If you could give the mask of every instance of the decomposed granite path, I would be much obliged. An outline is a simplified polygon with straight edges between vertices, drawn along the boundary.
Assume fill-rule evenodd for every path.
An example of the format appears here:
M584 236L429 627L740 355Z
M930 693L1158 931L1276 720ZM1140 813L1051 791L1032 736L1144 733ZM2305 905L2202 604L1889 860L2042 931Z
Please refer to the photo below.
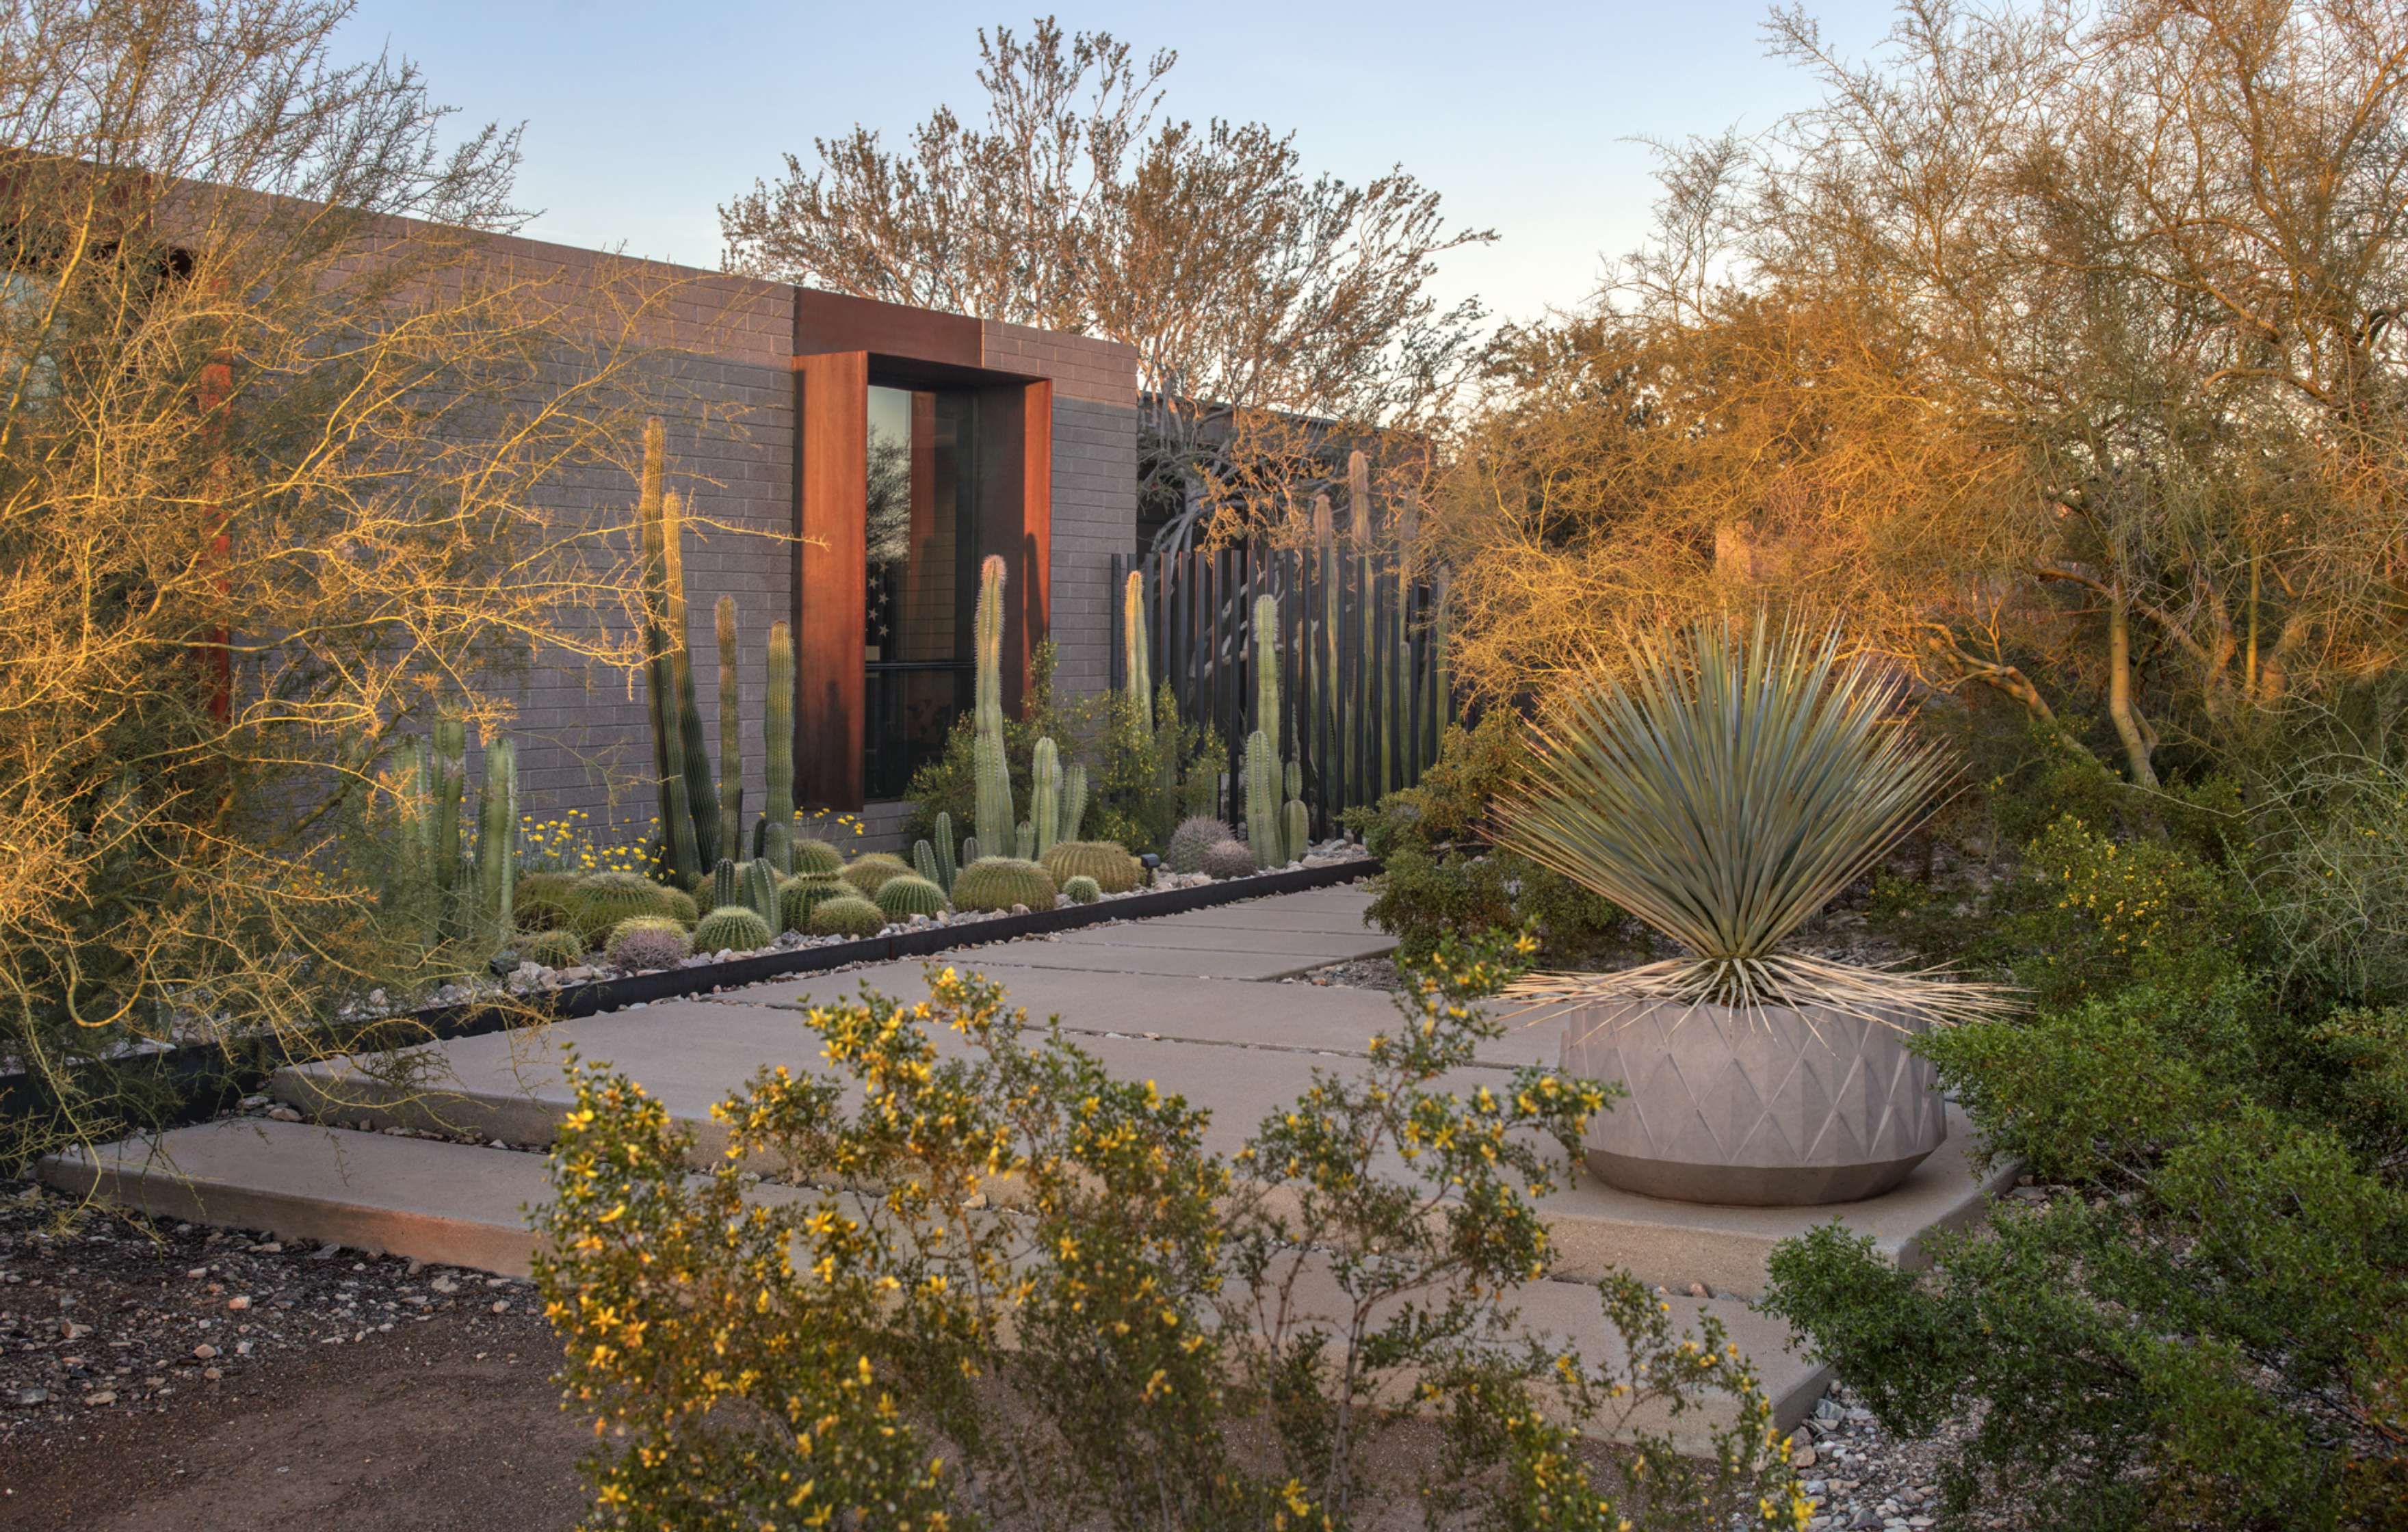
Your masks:
M914 961L789 980L417 1050L406 1089L341 1059L280 1072L271 1089L308 1121L225 1120L44 1162L43 1179L158 1214L518 1275L526 1272L535 1244L523 1211L547 1195L542 1157L377 1132L396 1124L527 1146L547 1145L571 1097L561 1068L566 1050L626 1071L697 1133L699 1157L724 1144L708 1109L766 1065L817 1067L819 1046L799 1011L867 986L901 998L924 993L923 965ZM1369 1037L1396 1022L1390 995L1370 990L1278 981L1329 964L1383 955L1395 944L1361 923L1369 893L1341 886L956 951L939 961L1000 981L1035 1020L1056 1015L1068 1034L1118 1075L1148 1080L1212 1110L1209 1147L1226 1153L1304 1086L1312 1070L1362 1068ZM1616 1266L1667 1290L1681 1319L1713 1312L1757 1366L1784 1428L1814 1405L1828 1374L1788 1350L1783 1327L1751 1310L1773 1242L1834 1217L1909 1263L1925 1233L1979 1217L1987 1191L1967 1169L1960 1122L1956 1136L1896 1193L1865 1203L1805 1210L1695 1207L1623 1195L1586 1180L1547 1202L1562 1280L1532 1285L1521 1301L1529 1321L1600 1354L1612 1347L1587 1283ZM1563 1023L1517 1028L1485 1048L1455 1083L1466 1090L1524 1063L1555 1059ZM939 1032L939 1049L968 1046Z

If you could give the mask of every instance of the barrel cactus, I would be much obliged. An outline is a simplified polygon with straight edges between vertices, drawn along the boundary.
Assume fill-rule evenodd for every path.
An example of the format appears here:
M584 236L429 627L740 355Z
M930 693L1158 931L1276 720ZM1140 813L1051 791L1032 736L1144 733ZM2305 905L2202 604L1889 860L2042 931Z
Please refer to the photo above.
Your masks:
M848 894L822 901L810 910L810 928L812 935L846 937L859 938L878 936L888 923L887 918L877 905L856 894Z
M1075 904L1085 905L1098 902L1102 892L1095 879L1084 875L1074 875L1062 884L1062 893Z
M820 839L807 838L795 841L791 849L793 875L804 877L836 877L844 866L843 858L833 845Z
M1002 911L1020 905L1032 910L1053 908L1057 889L1053 878L1038 863L1015 858L984 857L960 870L953 890L953 905L961 910Z
M680 911L673 898L677 892L633 872L604 872L590 876L573 889L568 911L571 928L587 942L597 947L623 920L640 915L677 917Z
M520 874L514 890L513 915L521 930L532 932L557 930L567 926L573 892L581 881L577 874L541 871Z
M786 930L806 931L810 930L810 916L819 904L834 898L855 895L852 886L836 878L794 877L783 881L779 889L781 924Z
M1141 867L1119 843L1109 841L1060 841L1047 851L1039 860L1046 872L1068 891L1068 881L1082 876L1091 879L1101 893L1122 894L1138 887Z
M1249 875L1256 870L1254 855L1243 843L1233 838L1226 838L1208 848L1203 855L1200 870L1215 879L1227 879Z
M666 913L690 930L697 922L701 912L696 900L693 895L681 890L657 885Z
M865 896L874 896L880 887L895 877L913 874L914 868L899 856L884 852L870 852L844 866L838 876Z
M614 966L630 970L672 968L693 951L683 926L674 920L665 916L637 916L623 922L610 933L604 953Z
M874 902L890 922L906 923L914 915L935 916L946 910L947 903L943 891L933 881L915 875L906 875L888 880L877 892Z
M774 935L759 914L747 906L732 905L713 909L697 923L694 935L695 951L706 952L725 951L749 952L768 946Z
M522 938L514 946L520 961L557 969L578 965L587 950L584 940L574 932L566 929L555 928L534 933Z
M1197 816L1182 821L1174 831L1165 850L1164 863L1173 872L1193 874L1206 870L1204 861L1207 852L1220 842L1235 840L1234 833L1227 823L1212 816Z

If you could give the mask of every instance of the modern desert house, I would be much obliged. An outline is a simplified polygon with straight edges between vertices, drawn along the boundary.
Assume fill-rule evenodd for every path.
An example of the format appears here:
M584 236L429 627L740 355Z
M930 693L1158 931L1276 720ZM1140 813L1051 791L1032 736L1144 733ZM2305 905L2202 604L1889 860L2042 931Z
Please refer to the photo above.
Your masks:
M687 496L691 519L683 554L692 651L698 671L716 668L712 604L726 594L738 605L748 802L759 803L761 765L749 728L760 715L760 638L776 620L794 624L797 670L796 788L800 803L857 813L881 844L900 825L909 778L970 703L971 615L980 561L999 554L1010 571L1005 682L1016 694L1037 644L1050 637L1065 691L1100 691L1108 682L1113 629L1112 557L1135 553L1138 507L1138 387L1134 351L1124 345L737 277L643 264L649 276L668 280L673 319L661 366L676 382L662 393L672 485ZM536 672L520 701L522 806L539 817L582 808L596 821L639 829L652 810L652 751L644 699L616 678L566 666ZM523 239L504 239L496 255L565 286L612 281L625 258ZM578 509L598 516L633 504L632 486L563 486ZM707 683L699 699L715 739L717 698Z

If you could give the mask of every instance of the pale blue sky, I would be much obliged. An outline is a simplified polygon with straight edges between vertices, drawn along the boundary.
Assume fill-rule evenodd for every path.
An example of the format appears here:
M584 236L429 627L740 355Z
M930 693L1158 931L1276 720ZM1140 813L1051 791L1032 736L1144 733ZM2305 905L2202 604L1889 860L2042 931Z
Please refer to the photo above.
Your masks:
M1297 132L1307 167L1363 179L1398 162L1440 191L1455 220L1498 230L1498 245L1454 257L1441 280L1447 297L1476 292L1508 318L1578 302L1597 285L1603 255L1625 252L1642 231L1652 193L1648 150L1632 139L1764 127L1811 96L1804 79L1762 53L1763 0L1576 5L1224 0L1213 6L1074 5L1054 7L1067 29L1104 27L1144 51L1177 49L1167 107L1178 116L1254 119ZM542 210L534 236L715 267L722 258L715 208L736 191L780 171L781 154L864 122L896 142L940 102L965 113L982 104L973 78L976 28L1000 20L1022 29L1038 9L914 0L899 5L697 0L680 6L617 0L364 0L345 36L357 54L386 45L423 65L437 97L473 118L526 122L521 202ZM1886 0L1824 0L1810 7L1839 44L1862 53L1889 25Z

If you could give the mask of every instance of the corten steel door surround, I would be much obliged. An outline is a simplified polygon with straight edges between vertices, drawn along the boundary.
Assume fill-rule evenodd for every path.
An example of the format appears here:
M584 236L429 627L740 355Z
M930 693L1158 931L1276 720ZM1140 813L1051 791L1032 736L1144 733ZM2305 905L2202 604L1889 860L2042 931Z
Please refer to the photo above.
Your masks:
M974 397L977 413L975 513L980 551L1003 556L1009 572L1004 677L1007 707L1016 707L1025 688L1031 656L1048 632L1050 608L1053 391L1051 379L983 368L980 321L810 291L797 292L795 318L796 560L792 606L797 672L795 755L800 801L851 810L864 803L868 389L873 385L947 390Z

